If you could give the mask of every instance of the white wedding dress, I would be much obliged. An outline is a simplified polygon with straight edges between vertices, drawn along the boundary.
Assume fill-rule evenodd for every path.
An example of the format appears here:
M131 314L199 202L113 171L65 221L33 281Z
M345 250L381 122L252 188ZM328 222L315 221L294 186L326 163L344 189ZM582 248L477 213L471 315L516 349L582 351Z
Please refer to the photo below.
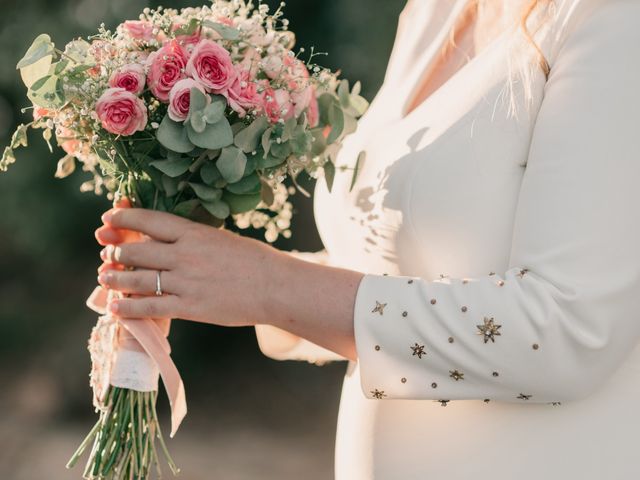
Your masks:
M351 171L337 172L332 194L320 180L315 193L316 220L327 254L316 254L315 260L367 273L357 291L354 318L358 362L349 362L342 393L336 437L336 478L340 480L402 479L465 480L631 480L640 478L640 149L640 4L638 0L556 0L558 15L540 44L552 68L548 81L539 70L533 82L533 107L528 114L520 104L518 119L508 118L505 92L507 39L502 36L473 58L408 115L404 115L409 98L467 0L410 0L405 8L383 86L353 136L347 139L336 163L351 167L362 149L367 157L351 192ZM258 334L262 350L271 357L325 361L340 357L303 339L284 351L272 352L268 333Z

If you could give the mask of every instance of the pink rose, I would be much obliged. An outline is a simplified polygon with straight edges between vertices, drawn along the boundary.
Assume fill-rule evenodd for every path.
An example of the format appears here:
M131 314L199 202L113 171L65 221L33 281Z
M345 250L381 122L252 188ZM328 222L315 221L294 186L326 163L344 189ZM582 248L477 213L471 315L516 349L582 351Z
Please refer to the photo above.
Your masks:
M260 109L263 103L262 97L258 92L258 84L251 80L249 70L239 70L236 79L227 92L226 97L231 108L238 113L240 117L244 117L249 110L255 110Z
M209 92L224 94L236 79L237 74L228 51L212 40L204 39L198 43L192 53L187 65L186 70L189 75L200 82Z
M109 86L115 88L122 88L136 95L140 95L143 91L145 86L146 80L144 69L142 65L138 64L128 64L113 72L109 80Z
M189 112L191 89L196 88L200 90L203 94L206 93L204 87L196 81L192 79L187 78L179 81L173 87L170 92L168 114L171 119L177 122L184 121L187 117Z
M169 102L169 93L172 87L180 80L186 76L184 71L188 58L186 51L174 40L165 45L157 51L152 53L149 57L147 61L150 66L147 79L148 84L151 91L156 98L165 103Z
M111 133L119 135L128 136L144 129L147 123L147 110L143 101L132 93L122 88L108 88L98 100L96 104L96 113L102 124L103 128Z
M302 114L304 110L308 108L310 104L312 96L312 87L308 86L303 90L299 91L295 91L291 93L291 99L294 105L294 114L297 118Z
M151 23L147 21L136 21L128 20L123 23L122 26L127 33L134 39L145 41L149 41L154 38L153 31L153 27Z
M263 94L263 104L266 115L272 123L276 123L280 118L285 120L294 116L294 107L289 92L283 89L278 89L274 91L272 88L267 88Z

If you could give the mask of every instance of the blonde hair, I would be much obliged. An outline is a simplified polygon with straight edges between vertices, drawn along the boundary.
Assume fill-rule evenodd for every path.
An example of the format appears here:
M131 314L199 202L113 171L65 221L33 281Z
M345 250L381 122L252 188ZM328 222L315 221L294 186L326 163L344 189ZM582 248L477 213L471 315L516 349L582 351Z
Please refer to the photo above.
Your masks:
M522 85L522 92L527 110L531 107L533 98L533 82L536 71L540 69L548 80L551 67L540 46L540 39L536 39L536 34L543 39L556 13L555 0L470 0L460 19L462 24L467 15L476 14L482 9L501 2L501 16L498 20L500 29L510 29L513 36L509 43L508 66L509 116L517 116L517 106L515 84L519 81ZM443 55L451 48L456 48L455 37L459 29L459 25L455 25L449 35L449 39L443 50Z

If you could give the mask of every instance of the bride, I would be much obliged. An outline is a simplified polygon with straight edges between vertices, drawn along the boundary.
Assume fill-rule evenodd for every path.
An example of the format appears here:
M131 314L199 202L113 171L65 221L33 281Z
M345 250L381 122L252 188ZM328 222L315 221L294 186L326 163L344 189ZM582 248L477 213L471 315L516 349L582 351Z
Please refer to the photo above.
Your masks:
M640 240L640 132L640 2L628 0L409 0L402 13L383 85L354 135L347 139L337 163L351 168L362 150L367 158L352 190L350 173L337 171L332 194L318 181L315 194L315 216L325 250L312 254L286 254L260 242L163 213L127 208L110 209L96 235L104 248L100 283L137 296L113 301L109 310L120 317L173 317L228 326L255 325L261 350L273 358L312 361L348 360L337 427L335 472L337 480L394 479L591 480L640 478L637 437L640 426Z

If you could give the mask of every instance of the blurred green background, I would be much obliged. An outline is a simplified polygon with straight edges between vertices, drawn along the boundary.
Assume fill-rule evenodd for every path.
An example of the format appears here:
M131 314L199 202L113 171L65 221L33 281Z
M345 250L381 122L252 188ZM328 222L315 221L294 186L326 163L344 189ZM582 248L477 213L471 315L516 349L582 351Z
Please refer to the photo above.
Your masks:
M89 357L85 344L96 317L83 303L95 285L99 249L93 235L102 212L110 207L107 199L78 191L86 176L80 171L63 181L52 178L60 150L51 155L37 133L31 133L29 149L17 151L17 163L0 177L0 474L2 480L80 479L81 468L67 472L63 465L95 420L88 383ZM186 384L190 412L175 439L169 445L185 480L208 479L332 479L335 424L345 362L318 367L298 362L277 362L264 357L258 349L252 328L227 329L188 322L174 322L171 335L174 357ZM363 81L363 95L370 101L381 84L403 0L289 0L285 12L300 46L331 53L318 61L329 67L342 70L344 78ZM199 0L152 3L142 0L1 0L0 25L0 109L0 146L4 147L17 123L22 120L21 108L29 105L15 65L36 35L47 31L60 47L74 37L90 35L102 21L111 29L125 19L135 18L145 6L194 7ZM322 247L316 231L311 209L312 201L297 194L292 239L276 245L280 248L314 252ZM165 430L169 429L166 403L162 394L160 405Z

